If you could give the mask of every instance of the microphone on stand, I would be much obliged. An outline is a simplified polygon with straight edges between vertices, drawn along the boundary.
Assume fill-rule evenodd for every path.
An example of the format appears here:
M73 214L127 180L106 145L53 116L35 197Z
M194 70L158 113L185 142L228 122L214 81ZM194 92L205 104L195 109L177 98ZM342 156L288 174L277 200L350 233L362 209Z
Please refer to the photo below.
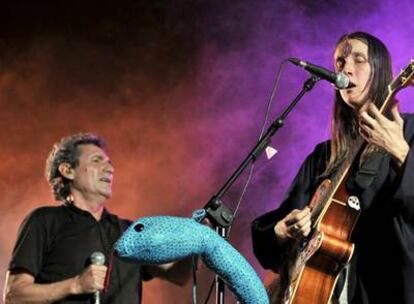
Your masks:
M104 265L105 261L105 256L102 252L96 251L97 252L93 252L90 257L91 263L94 265ZM100 304L100 292L95 290L94 297L95 304Z
M327 69L296 58L289 58L288 60L292 63L303 68L313 74L323 79L328 81L334 85L338 89L345 89L355 87L355 85L350 80L348 76L341 72L339 73L335 73Z

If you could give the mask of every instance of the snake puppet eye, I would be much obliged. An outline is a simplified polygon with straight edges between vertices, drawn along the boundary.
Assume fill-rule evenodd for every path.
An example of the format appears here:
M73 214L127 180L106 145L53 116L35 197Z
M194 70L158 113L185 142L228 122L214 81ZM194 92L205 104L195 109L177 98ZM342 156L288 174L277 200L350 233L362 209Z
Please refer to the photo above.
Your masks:
M138 232L140 232L144 230L144 225L140 223L139 222L136 226L135 224L134 230Z

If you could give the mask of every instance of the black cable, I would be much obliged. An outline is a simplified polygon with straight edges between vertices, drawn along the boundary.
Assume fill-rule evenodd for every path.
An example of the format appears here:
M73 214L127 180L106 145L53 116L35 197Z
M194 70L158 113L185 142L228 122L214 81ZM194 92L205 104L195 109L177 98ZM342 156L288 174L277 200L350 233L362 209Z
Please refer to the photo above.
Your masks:
M271 107L274 97L276 94L283 69L285 65L288 61L288 59L284 59L279 65L278 69L276 73L274 82L273 84L271 93L268 99L264 119L260 133L258 139L259 140L261 139L265 131L268 120ZM233 213L233 218L235 218L237 214L244 196L250 183L254 170L254 161L250 167L249 174L244 185L236 206L235 210ZM227 237L229 237L231 229L231 226L230 226Z
M205 304L207 304L211 295L215 282L215 278L214 277L210 286L208 294L204 303Z

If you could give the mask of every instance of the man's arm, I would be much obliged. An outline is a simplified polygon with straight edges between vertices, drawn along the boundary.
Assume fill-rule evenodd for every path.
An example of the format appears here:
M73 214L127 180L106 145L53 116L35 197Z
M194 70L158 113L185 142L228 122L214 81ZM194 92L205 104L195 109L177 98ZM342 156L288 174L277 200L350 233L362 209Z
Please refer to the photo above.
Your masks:
M104 286L104 283L107 267L102 265L91 265L90 267L86 268L84 272L78 276L61 281L48 284L41 284L35 283L34 276L27 272L12 273L8 272L6 276L5 288L3 298L5 304L24 303L29 303L48 304L65 298L70 295L92 293L98 290L102 290Z
M8 271L6 278L4 295L3 295L5 304L24 303L50 303L64 298L69 295L74 293L74 279L72 278L59 282L48 284L38 284L34 283L34 278L31 274L27 273L12 274Z

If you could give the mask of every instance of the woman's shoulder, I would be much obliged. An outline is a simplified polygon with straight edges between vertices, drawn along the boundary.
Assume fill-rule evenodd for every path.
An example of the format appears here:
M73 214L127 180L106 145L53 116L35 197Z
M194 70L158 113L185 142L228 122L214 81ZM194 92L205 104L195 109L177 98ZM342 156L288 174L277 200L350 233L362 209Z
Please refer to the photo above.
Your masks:
M404 120L404 121L414 123L414 113L408 112L406 113L401 113L401 115Z
M324 161L329 158L330 154L331 139L320 142L316 145L313 150L309 155L308 158L315 160L315 161L320 160L324 160Z
M414 136L414 113L402 113L401 115L404 121L404 133L406 138L410 138Z

